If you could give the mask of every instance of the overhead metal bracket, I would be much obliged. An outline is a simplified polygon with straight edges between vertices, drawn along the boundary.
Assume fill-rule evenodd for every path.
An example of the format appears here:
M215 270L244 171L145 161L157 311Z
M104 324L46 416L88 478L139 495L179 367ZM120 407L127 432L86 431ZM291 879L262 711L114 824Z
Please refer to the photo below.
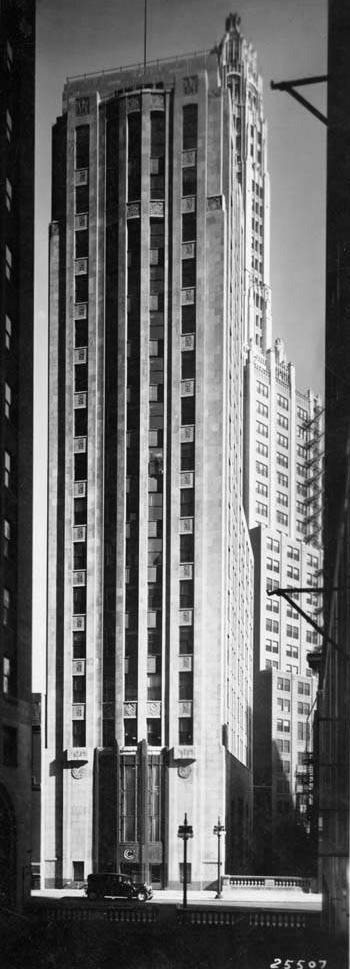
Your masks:
M276 90L285 91L309 111L314 116L320 121L327 126L328 120L326 116L321 112L310 102L297 91L294 89L297 87L328 82L328 75L322 75L305 78L284 81L276 83L271 81L270 85L272 90Z

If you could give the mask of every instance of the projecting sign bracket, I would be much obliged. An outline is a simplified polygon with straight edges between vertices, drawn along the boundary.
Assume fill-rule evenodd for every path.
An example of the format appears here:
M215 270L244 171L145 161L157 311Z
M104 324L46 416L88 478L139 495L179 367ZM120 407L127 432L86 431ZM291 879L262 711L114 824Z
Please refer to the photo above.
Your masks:
M276 90L285 91L303 106L314 116L320 121L327 126L328 125L328 121L327 117L297 91L294 89L297 87L327 82L329 77L325 74L320 76L284 81L276 83L271 81L270 85L272 90Z

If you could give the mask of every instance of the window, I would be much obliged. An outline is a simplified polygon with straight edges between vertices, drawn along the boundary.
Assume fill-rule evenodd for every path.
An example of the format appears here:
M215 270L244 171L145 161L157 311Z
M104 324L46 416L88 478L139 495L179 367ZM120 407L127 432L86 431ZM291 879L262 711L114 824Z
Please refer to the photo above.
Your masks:
M5 274L8 281L11 281L13 264L13 258L11 249L5 244Z
M276 640L266 639L266 649L269 653L270 652L278 653L278 643Z
M193 696L193 677L192 672L185 671L179 673L179 700L191 700Z
M310 704L306 702L301 702L299 701L297 705L297 710L300 715L308 716L310 712Z
M256 513L264 517L268 517L268 510L267 505L263 503L258 501L256 504Z
M183 150L189 150L196 149L197 145L197 117L198 115L197 104L191 104L183 106Z
M281 711L290 712L290 701L291 700L280 697L278 697L277 700L277 706Z
M10 522L6 519L4 519L3 526L3 536L4 540L3 549L4 557L9 558L9 550L11 538L11 526Z
M257 493L267 497L268 493L268 486L265 484L259 481L257 481L256 486Z
M88 274L84 275L79 275L75 276L75 302L77 303L88 302Z
M288 468L288 459L287 455L285 455L279 452L277 452L277 463L278 465L283 467Z
M11 211L12 205L12 184L8 178L6 177L5 189L6 199L6 206L9 212Z
M310 696L310 684L308 683L299 682L298 685L298 693L299 695Z
M12 399L12 393L11 388L7 382L5 382L4 389L4 411L6 419L10 419L10 415Z
M279 426L285 429L288 429L288 423L289 425L288 419L286 416L278 413L277 416L277 422Z
M277 492L277 502L284 507L288 507L288 495L285 494L278 491Z
M298 721L297 728L297 735L298 741L306 741L309 739L310 731L310 727L308 722Z
M183 334L190 333L194 333L196 326L196 310L195 303L182 306L181 320L182 332Z
M182 176L182 193L183 197L195 195L197 190L197 178L196 169L193 165L193 167L188 167L183 169Z
M288 546L287 549L287 556L289 559L293 559L298 562L300 558L300 554L298 549L294 548L295 547ZM289 574L288 571L288 567L287 570L287 574ZM298 577L299 579L299 575L298 573Z
M284 435L278 432L276 438L277 436L277 443L285 448L288 448L288 438Z
M277 680L277 689L290 692L290 680L282 677L278 677Z
M72 695L73 703L85 703L85 676L79 675L77 676L73 676L72 681Z
M5 449L4 456L4 483L5 487L10 488L11 464L11 456L9 452Z
M10 350L11 345L12 329L12 322L9 316L6 313L5 320L5 346L7 350Z
M287 488L288 486L288 476L280 472L277 472L277 481L279 485Z
M83 882L84 880L84 861L74 861L72 862L73 868L73 881L76 882Z
M78 659L85 658L86 652L86 635L85 631L73 631L73 658Z
M196 284L196 260L192 258L190 259L182 259L182 288L190 287L194 287Z
M85 720L72 720L72 743L73 747L81 747L85 746L86 738Z
M287 526L288 524L288 516L285 514L279 511L277 511L276 516L277 522L283 526Z
M268 415L268 406L262 402L258 400L257 403L257 412L261 415L267 417Z
M267 398L269 394L269 390L268 386L260 381L258 381L257 384L257 392L266 398Z
M193 653L193 626L179 626L179 651L180 655L184 655Z
M181 443L181 471L194 470L195 465L194 444L193 442Z
M192 517L194 514L194 489L181 489L180 496L180 517Z
M149 745L154 746L161 746L161 720L157 718L148 718L147 721L147 741Z
M17 729L3 724L2 732L3 734L3 762L5 766L16 767L17 765Z
M80 364L75 366L74 370L75 382L75 392L82 392L87 390L88 381L87 364Z
M279 406L283 409L288 410L289 406L289 402L287 398L284 396L280 394L277 395L277 400L278 406Z
M73 615L78 615L85 614L86 610L86 587L73 587Z
M298 627L294 626L288 624L286 629L287 635L290 638L298 639L299 637L299 631Z
M288 720L277 719L277 731L284 732L290 732L290 721Z
M256 425L257 433L264 437L268 437L268 426L263 423L259 421L257 421Z
M192 241L196 241L196 215L193 213L185 213L182 217L182 242Z
M279 624L277 620L272 620L270 617L266 618L266 630L272 632L276 634L279 632Z
M12 137L13 125L12 117L10 112L7 108L6 113L6 135L8 142L10 142Z
M10 687L11 665L10 658L7 656L3 656L3 694L8 695L10 691Z
M10 590L4 587L3 592L3 626L9 626L10 622L11 599L11 595Z
M287 567L287 576L297 581L299 581L300 574L299 569L300 568L288 564Z
M261 462L257 461L256 464L256 472L263 477L268 477L268 466Z
M193 424L195 419L195 397L183 397L181 400L181 423L183 426L186 425Z
M193 743L193 725L192 718L188 717L179 718L179 744L189 744L189 745Z
M76 169L85 169L89 167L89 125L80 125L76 128L75 135L75 165Z
M193 584L193 580L180 580L179 587L179 597L180 609L186 609L193 608L194 597Z
M279 553L280 549L280 541L277 539L273 539L272 537L268 536L266 540L266 548L274 552L275 553Z
M6 64L9 71L11 71L13 67L13 49L11 44L9 40L7 40L6 43Z
M74 525L86 524L87 516L87 502L86 498L76 498L74 501Z
M306 511L306 507L304 502L298 501L297 500L296 505L297 513L300 514L304 515Z
M164 157L165 152L165 116L163 111L158 112L154 111L151 114L151 149L150 154L152 159Z
M268 445L267 445L260 441L257 441L256 446L256 450L259 455L266 457L268 456Z

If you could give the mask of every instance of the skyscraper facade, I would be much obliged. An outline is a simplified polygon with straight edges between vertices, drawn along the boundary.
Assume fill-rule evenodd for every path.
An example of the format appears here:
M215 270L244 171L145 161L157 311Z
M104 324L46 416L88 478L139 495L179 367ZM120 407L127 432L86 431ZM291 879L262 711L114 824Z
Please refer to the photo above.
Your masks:
M0 511L1 542L0 555L0 585L1 607L0 627L1 675L0 708L0 894L4 907L21 904L23 894L29 890L31 837L30 816L31 787L31 622L32 578L32 473L33 246L34 195L35 5L31 1L0 0L0 254L0 428L1 450Z
M254 336L268 312L268 294L263 284L266 261L264 213L268 198L261 91L254 53L241 36L238 17L229 17L222 43L213 51L129 69L70 79L65 88L62 114L53 131L53 205L50 232L50 364L47 727L44 742L42 829L43 884L79 883L90 871L108 867L145 877L159 884L178 885L183 877L182 843L176 834L186 812L195 834L189 846L187 878L194 885L210 884L216 877L217 842L212 829L219 815L226 823L226 870L243 870L248 863L252 800L253 559L243 504L243 346L246 341L245 276L247 219L256 250ZM254 162L254 185L248 175Z
M302 395L296 388L295 367L287 362L283 342L278 339L264 352L252 342L248 350L245 374L246 410L245 457L245 493L247 520L250 527L255 566L254 621L254 732L255 840L258 865L267 870L280 866L283 872L296 865L295 837L286 835L288 820L293 826L296 811L301 826L309 833L312 801L310 766L312 743L312 723L317 684L306 658L320 643L318 632L282 597L272 594L274 589L283 589L314 621L322 626L322 600L313 587L322 586L322 480L323 448L321 399L310 391Z

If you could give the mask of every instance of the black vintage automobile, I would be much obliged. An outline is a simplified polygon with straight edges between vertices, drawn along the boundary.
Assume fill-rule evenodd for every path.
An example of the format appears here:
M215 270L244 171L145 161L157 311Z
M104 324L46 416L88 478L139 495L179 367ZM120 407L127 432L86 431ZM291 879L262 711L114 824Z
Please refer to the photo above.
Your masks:
M129 877L125 875L111 872L103 872L88 875L86 893L89 900L93 900L105 898L124 898L130 901L134 900L145 901L153 897L153 893L152 888L149 884L140 882L135 882Z

